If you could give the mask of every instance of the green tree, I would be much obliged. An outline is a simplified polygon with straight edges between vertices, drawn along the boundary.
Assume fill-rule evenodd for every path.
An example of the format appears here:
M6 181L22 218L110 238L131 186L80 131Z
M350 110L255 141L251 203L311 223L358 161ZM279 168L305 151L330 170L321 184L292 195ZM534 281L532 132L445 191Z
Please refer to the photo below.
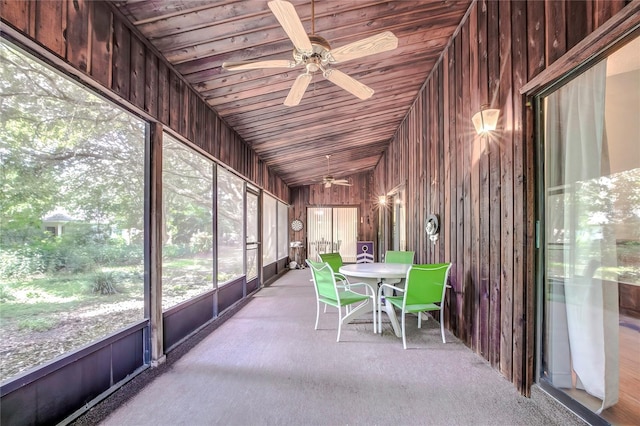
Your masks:
M100 98L88 90L24 55L6 43L1 43L0 48L0 173L2 190L0 197L0 241L4 244L24 242L35 229L39 228L42 217L56 206L62 206L76 217L91 222L111 223L122 229L133 228L142 229L144 174L144 123L140 120Z

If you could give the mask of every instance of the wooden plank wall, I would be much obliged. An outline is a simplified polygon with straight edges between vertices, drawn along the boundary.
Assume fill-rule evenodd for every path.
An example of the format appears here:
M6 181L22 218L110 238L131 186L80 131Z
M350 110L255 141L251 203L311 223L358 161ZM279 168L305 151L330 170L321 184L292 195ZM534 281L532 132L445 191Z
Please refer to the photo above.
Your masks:
M112 7L108 2L80 0L36 1L2 0L0 4L2 23L10 25L70 65L84 81L88 78L97 83L117 100L170 128L197 147L210 154L254 183L286 202L290 201L289 187L267 167L233 129L226 125L209 106L127 22Z
M307 207L318 207L347 206L359 208L360 222L358 240L367 241L374 241L377 221L377 205L372 198L372 192L373 177L372 173L363 173L344 177L351 181L352 186L342 186L334 185L330 188L324 188L323 184L295 187L291 188L291 205L290 218L299 218L305 225L302 231L296 232L289 230L290 241L301 241L306 244L307 217L306 213Z
M533 0L512 2L479 0L472 5L468 15L399 128L373 173L375 191L384 191L406 182L408 189L407 209L408 249L415 250L417 262L452 262L451 289L443 319L448 328L516 385L520 392L527 395L533 382L534 352L534 154L532 129L524 129L525 118L531 113L519 91L522 86L625 6L624 0L589 0L583 1ZM476 135L470 118L484 103L500 109L499 129L489 138L481 138ZM434 247L424 234L424 217L430 213L439 214L442 228L439 242Z

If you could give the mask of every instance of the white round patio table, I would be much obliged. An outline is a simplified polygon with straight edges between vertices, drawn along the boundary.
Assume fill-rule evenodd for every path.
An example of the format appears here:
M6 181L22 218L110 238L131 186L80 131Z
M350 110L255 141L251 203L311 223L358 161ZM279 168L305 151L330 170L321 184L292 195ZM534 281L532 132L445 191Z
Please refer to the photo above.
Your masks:
M378 262L376 263L366 263L350 264L344 265L339 268L339 272L350 278L357 278L357 281L367 283L377 295L378 283L386 279L401 279L406 277L407 272L412 265L408 264L382 263ZM378 307L384 309L388 316L396 336L401 337L401 329L393 305L385 303L384 307Z

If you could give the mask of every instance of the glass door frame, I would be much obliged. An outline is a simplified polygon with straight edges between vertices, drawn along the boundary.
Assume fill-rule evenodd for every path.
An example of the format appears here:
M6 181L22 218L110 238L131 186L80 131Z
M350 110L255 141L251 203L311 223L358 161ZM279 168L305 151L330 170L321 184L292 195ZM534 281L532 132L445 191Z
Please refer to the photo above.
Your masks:
M262 267L261 252L260 248L261 244L261 224L262 220L261 215L260 190L245 182L244 210L245 220L245 229L249 222L248 200L250 196L256 197L257 209L257 215L256 219L257 223L257 230L256 241L248 241L249 236L246 231L245 239L244 262L244 270L247 283L255 279L258 279L258 289L261 285L262 281ZM249 250L256 250L257 264L256 277L250 279L248 276L248 267L247 263Z

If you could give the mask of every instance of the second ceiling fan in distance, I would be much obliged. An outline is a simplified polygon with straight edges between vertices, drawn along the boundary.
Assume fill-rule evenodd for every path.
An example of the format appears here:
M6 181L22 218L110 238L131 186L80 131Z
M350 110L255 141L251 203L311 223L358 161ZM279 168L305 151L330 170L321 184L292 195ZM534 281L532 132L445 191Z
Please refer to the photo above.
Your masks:
M395 49L399 41L392 32L386 31L332 50L330 44L323 38L315 34L315 20L314 1L312 0L312 33L308 36L302 23L292 4L283 0L273 0L268 2L268 6L294 45L293 59L233 62L225 62L221 65L228 70L245 70L269 68L293 68L301 65L305 68L304 72L297 77L284 102L285 106L294 106L299 104L306 90L312 79L312 74L319 71L328 80L362 100L369 99L373 95L374 90L339 70L331 67L331 65Z
M330 159L331 155L326 155L327 161L327 175L323 176L322 183L325 188L331 188L332 185L349 186L353 185L346 179L335 179L330 173Z

